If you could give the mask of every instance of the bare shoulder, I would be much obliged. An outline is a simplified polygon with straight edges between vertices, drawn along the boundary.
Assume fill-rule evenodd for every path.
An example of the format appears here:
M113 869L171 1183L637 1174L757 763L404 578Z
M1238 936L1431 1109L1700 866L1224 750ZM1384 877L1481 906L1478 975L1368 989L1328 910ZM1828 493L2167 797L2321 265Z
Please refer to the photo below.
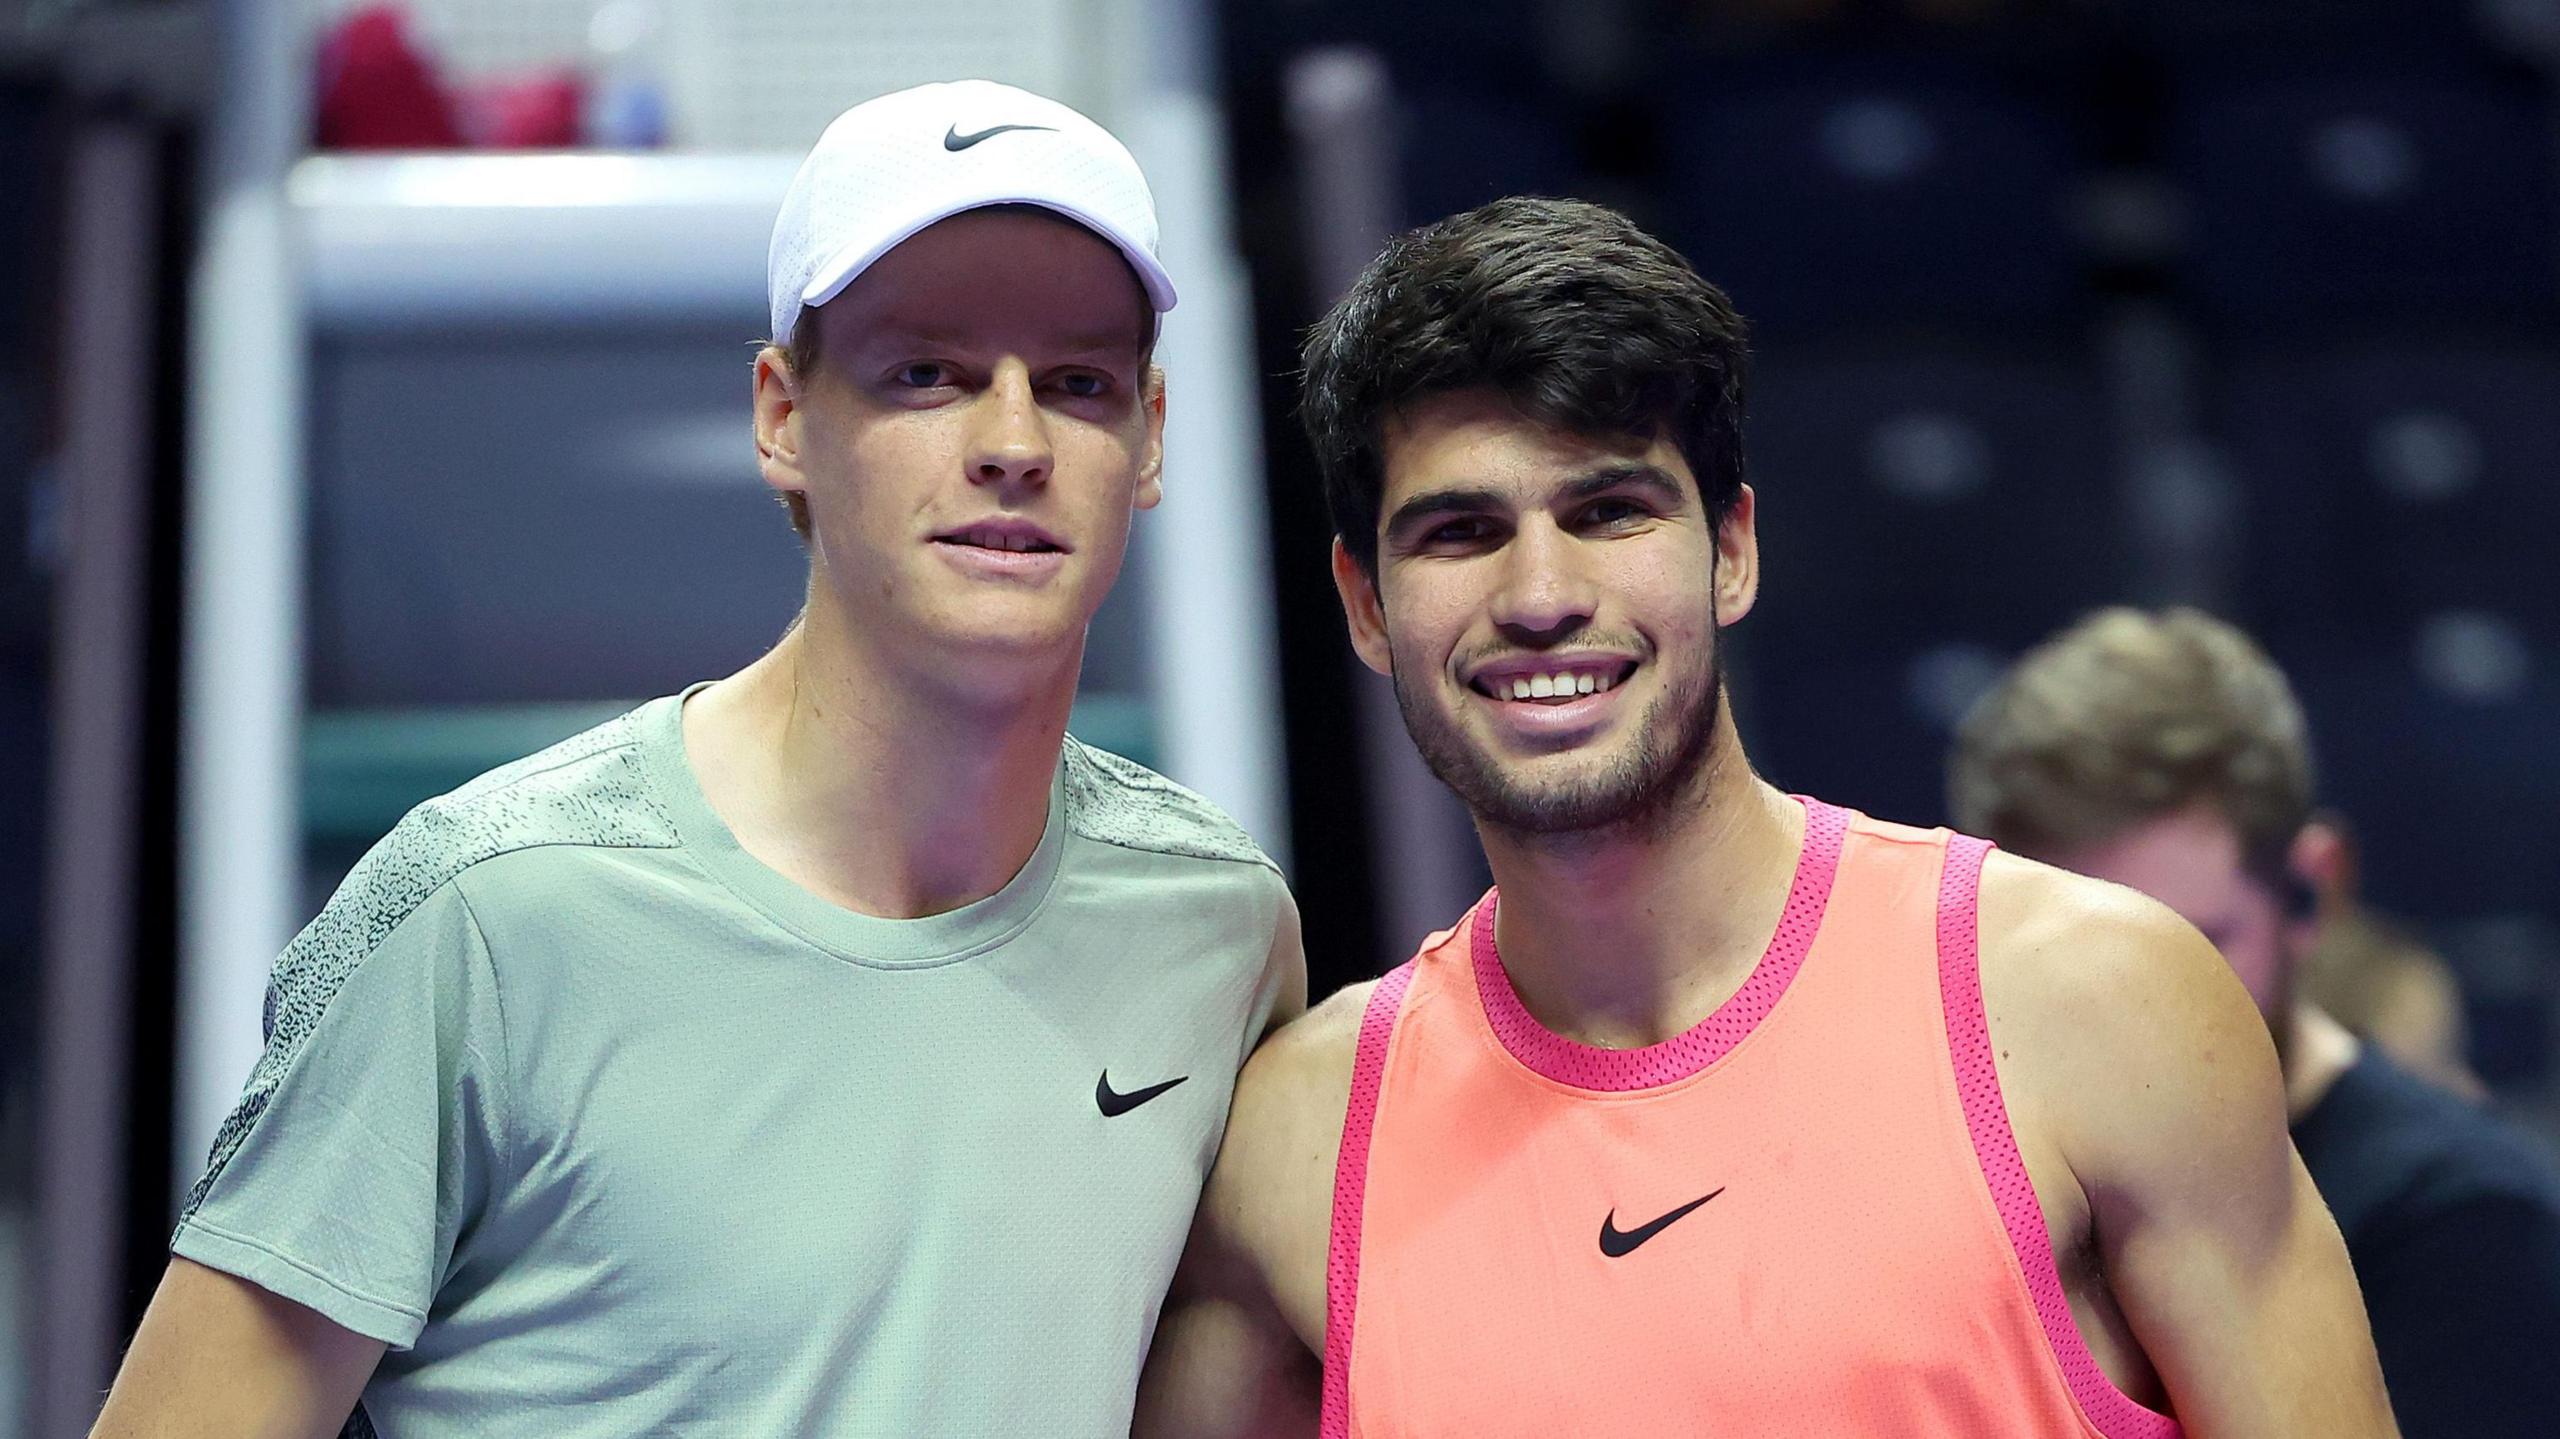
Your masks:
M1354 1053L1373 981L1346 987L1269 1033L1239 1075L1226 1137L1212 1182L1213 1191L1221 1181L1269 1182L1320 1158L1328 1175L1348 1102Z
M2207 940L2171 910L2134 890L1995 851L1986 862L1980 900L1981 960L1986 997L2106 1022L2105 1031L2130 1038L2161 1037L2195 1023L2232 1019L2264 1032L2236 978Z
M2220 953L2166 906L2129 889L1995 851L1985 865L1980 902L1981 970L1984 1000L2010 1106L2049 1131L2082 1176L2151 1159L2201 1122L2282 1129L2282 1088L2267 1027Z

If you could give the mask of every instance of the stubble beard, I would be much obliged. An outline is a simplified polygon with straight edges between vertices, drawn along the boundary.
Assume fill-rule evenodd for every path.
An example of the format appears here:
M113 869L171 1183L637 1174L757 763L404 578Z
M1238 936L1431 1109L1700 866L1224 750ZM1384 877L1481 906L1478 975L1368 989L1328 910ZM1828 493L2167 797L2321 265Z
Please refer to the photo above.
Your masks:
M1724 696L1721 645L1715 645L1705 664L1669 687L1646 709L1632 738L1599 774L1544 784L1524 783L1467 738L1457 720L1407 688L1401 663L1391 673L1401 717L1426 766L1461 799L1479 825L1519 835L1555 839L1651 833L1686 815L1701 798L1699 782L1711 759Z

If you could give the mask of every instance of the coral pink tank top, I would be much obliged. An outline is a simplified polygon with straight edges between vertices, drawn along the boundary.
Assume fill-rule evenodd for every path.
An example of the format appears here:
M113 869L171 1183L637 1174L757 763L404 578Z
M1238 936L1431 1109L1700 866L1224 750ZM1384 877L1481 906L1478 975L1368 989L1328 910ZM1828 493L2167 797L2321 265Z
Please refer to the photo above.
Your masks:
M1890 825L1808 800L1805 844L1775 939L1734 997L1688 1032L1642 1050L1604 1051L1554 1035L1525 1012L1494 946L1495 893L1376 987L1363 1022L1338 1168L1331 1236L1323 1436L1855 1435L2176 1439L2178 1426L2115 1389L2078 1335L2005 1113L1987 1035L1976 958L1976 893L1985 843Z

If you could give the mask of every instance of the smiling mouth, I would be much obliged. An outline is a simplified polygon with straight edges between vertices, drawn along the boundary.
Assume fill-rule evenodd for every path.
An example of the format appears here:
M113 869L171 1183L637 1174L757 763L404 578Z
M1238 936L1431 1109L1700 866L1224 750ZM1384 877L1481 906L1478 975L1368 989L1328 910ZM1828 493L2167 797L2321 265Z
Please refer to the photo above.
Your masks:
M1478 694L1495 701L1558 704L1616 688L1635 672L1635 661L1619 661L1603 665L1583 664L1560 664L1551 669L1469 680L1468 687Z

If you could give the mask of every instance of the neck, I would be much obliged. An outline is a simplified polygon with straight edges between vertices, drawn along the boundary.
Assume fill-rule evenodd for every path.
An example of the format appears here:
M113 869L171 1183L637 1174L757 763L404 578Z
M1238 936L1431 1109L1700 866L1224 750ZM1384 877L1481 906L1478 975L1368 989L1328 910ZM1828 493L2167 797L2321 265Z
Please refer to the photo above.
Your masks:
M689 702L684 724L689 759L708 801L749 853L812 893L855 911L883 918L917 918L955 909L999 891L1027 862L1040 841L1081 655L1069 655L1026 679L1014 664L1011 685L955 666L903 665L863 644L815 596L801 622L767 655Z
M2359 1057L2362 1043L2348 1029L2315 1005L2299 1001L2290 1008L2285 1023L2275 1027L2278 1053L2285 1083L2289 1121L2299 1121L2312 1110Z
M1738 989L1764 951L1784 909L1804 830L1801 808L1751 773L1727 718L1697 782L1698 795L1677 820L1639 833L1558 836L1522 835L1479 826L1501 897L1495 927L1505 970L1529 1013L1556 1034L1606 1048L1634 1048L1672 1038L1703 1020Z

